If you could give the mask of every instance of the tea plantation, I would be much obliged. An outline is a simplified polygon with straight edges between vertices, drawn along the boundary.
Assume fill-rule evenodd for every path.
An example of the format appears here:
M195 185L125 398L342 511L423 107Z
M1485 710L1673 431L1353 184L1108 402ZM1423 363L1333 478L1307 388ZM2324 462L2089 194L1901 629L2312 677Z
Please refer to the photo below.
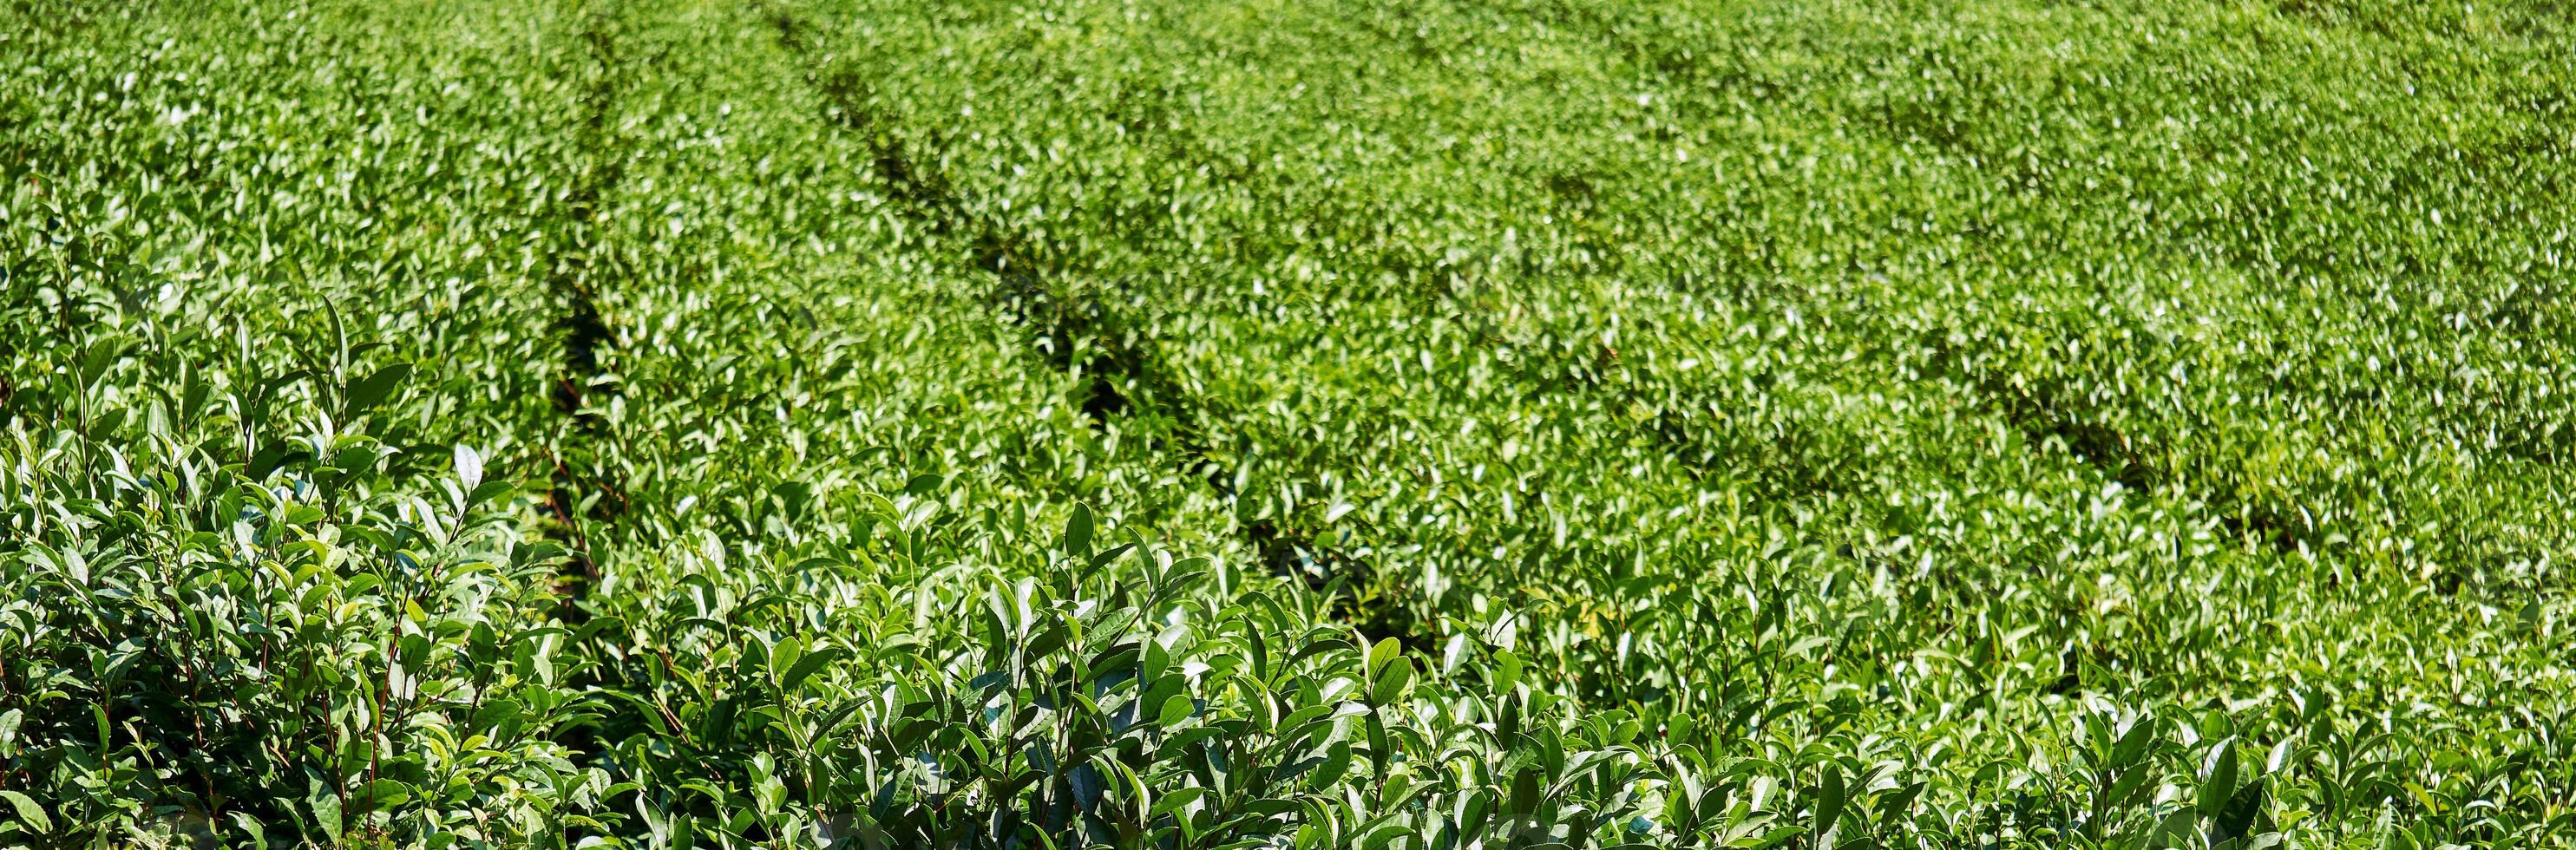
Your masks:
M0 847L1704 848L2576 847L2576 7L2553 0L951 0L15 0L0 20Z

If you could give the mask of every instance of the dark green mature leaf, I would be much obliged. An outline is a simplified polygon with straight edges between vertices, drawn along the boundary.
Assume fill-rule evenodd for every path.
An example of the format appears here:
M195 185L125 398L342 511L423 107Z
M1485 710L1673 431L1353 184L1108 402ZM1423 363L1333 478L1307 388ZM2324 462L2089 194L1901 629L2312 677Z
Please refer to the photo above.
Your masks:
M1066 551L1074 557L1087 560L1092 553L1092 543L1094 531L1092 514L1087 506L1076 504L1066 523L1063 534L1063 543Z
M2114 746L2110 761L2110 768L2125 770L2136 764L2157 737L2157 720L2152 717L2140 717L2133 721L2128 730L2122 734Z
M1847 800L1847 791L1844 778L1839 765L1828 764L1823 769L1816 795L1813 830L1820 837L1832 831L1838 824Z
M1381 679L1381 674L1391 663L1402 656L1402 645L1397 639L1391 637L1380 640L1370 647L1365 658L1364 678L1373 684Z
M815 673L848 654L845 649L836 646L822 648L805 653L795 659L792 665L779 679L780 689L793 694L804 681Z
M2234 738L2219 742L2215 749L2206 773L2200 783L2196 808L2203 817L2216 818L2223 812L2238 790L2237 780L2238 766Z
M2236 790L2222 809L2211 817L2211 832L2214 842L2248 837L2259 816L2263 813L2268 777L2258 777Z
M1176 725L1189 718L1195 710L1194 701L1185 694L1174 694L1163 700L1158 711L1158 725L1169 728Z
M377 370L347 387L344 391L346 416L353 418L369 411L385 400L413 374L414 370L410 364L398 363Z
M1370 698L1373 705L1396 705L1401 704L1411 687L1416 674L1413 662L1397 656L1375 671L1370 686Z

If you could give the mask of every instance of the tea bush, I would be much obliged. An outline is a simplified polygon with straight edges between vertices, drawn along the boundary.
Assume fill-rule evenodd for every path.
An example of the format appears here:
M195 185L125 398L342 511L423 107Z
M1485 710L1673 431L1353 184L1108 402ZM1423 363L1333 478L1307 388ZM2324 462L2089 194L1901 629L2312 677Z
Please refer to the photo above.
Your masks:
M2576 830L2565 568L2575 530L2566 244L2571 18L2551 3L1925 3L1890 0L1478 0L1217 4L1077 1L164 3L28 2L0 13L0 417L0 846L1973 847L2567 846Z

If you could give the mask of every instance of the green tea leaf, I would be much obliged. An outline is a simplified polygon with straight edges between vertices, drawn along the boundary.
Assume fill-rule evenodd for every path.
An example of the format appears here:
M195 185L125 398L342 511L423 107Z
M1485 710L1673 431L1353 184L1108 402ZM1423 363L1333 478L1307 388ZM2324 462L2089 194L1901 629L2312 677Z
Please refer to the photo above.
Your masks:
M780 679L781 690L792 694L808 678L818 671L847 654L845 649L835 646L826 647L808 652L795 659L792 666Z
M477 450L470 446L460 443L453 447L453 467L462 489L470 493L475 491L481 483L484 471L483 458Z
M2235 739L2220 741L2211 759L2210 766L2201 784L2196 809L2204 817L2215 818L2222 812L2237 790L2238 765L2235 750Z
M1829 764L1823 768L1816 799L1813 831L1820 837L1834 830L1839 823L1846 801L1845 780L1839 765Z
M1077 558L1088 559L1092 553L1093 521L1090 510L1086 505L1076 504L1066 523L1063 533L1063 541L1066 552Z
M0 798L5 798L12 806L19 822L29 828L33 833L41 835L50 833L53 827L50 819L44 810L29 796L19 791L0 789Z
M344 392L346 401L344 415L353 418L370 410L385 400L393 391L410 378L414 370L410 364L398 363L377 370L347 387ZM472 490L470 483L465 489Z

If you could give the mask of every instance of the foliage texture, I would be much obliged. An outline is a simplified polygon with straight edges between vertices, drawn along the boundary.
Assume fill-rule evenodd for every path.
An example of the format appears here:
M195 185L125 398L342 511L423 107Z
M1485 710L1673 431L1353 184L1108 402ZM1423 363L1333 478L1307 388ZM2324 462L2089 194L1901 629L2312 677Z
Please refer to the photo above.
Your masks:
M2576 844L2575 359L2568 211L2576 208L2576 18L2563 3L2352 0L1312 0L536 0L21 0L0 13L0 846L1252 848L2565 847Z

